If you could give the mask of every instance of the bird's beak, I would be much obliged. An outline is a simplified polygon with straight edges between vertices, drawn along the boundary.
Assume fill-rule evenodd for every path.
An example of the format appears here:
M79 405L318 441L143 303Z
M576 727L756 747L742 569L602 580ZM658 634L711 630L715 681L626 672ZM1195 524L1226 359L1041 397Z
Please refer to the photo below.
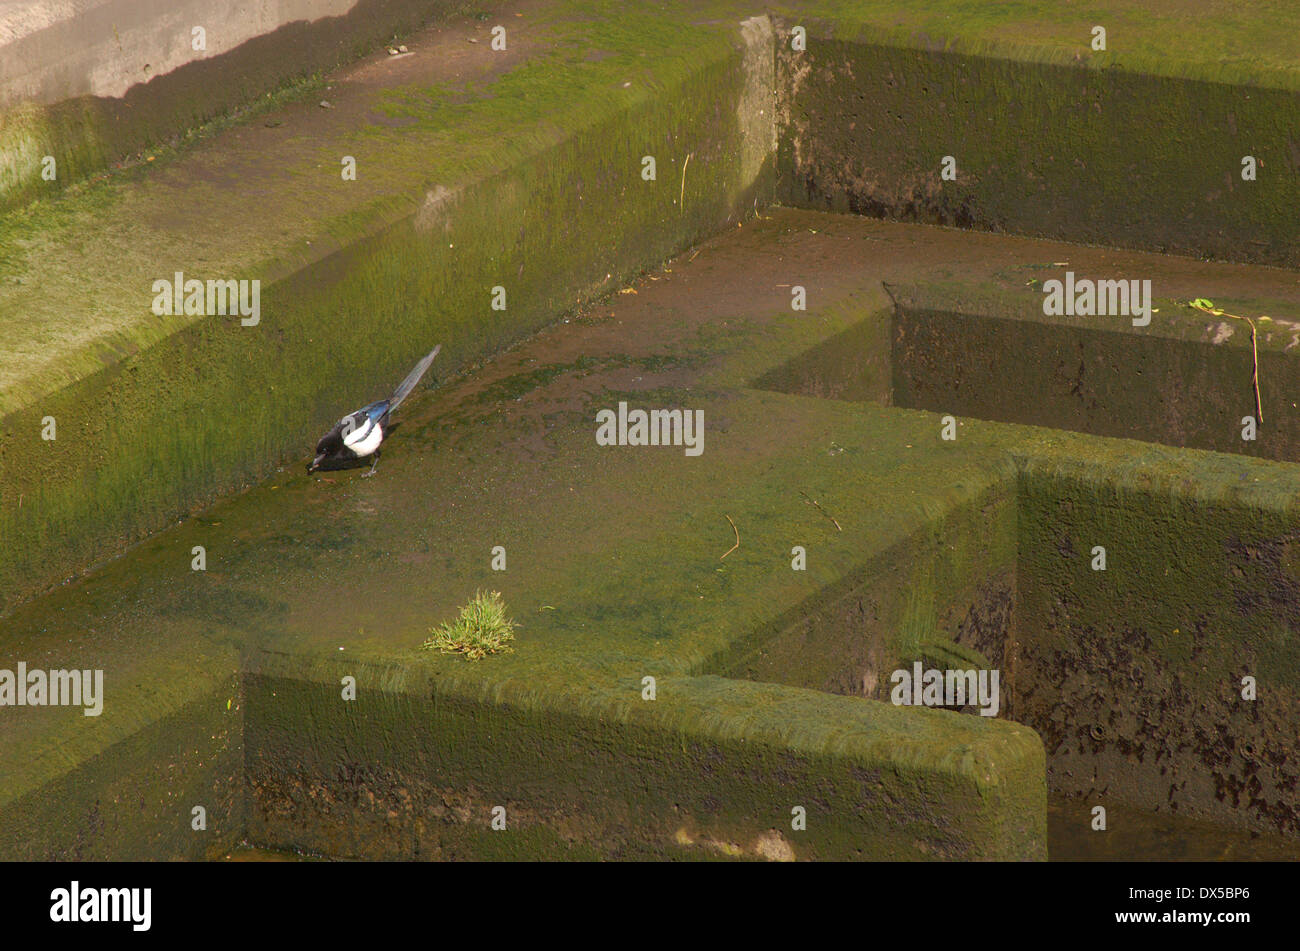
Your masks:
M309 474L317 470L320 466L326 455L322 454L316 457L308 466L307 470Z

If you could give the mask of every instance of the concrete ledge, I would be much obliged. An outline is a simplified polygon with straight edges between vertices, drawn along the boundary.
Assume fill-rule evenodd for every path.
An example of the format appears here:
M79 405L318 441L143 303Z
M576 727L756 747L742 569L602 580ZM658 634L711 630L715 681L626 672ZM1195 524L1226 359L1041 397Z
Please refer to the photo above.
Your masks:
M1032 289L1009 290L947 284L899 287L892 345L893 404L955 414L1290 461L1300 459L1300 420L1291 383L1300 367L1300 315L1293 302L1266 298L1269 290L1282 290L1287 280L1280 271L1261 275L1250 317L1256 325L1261 421L1253 383L1255 368L1251 328L1245 321L1207 315L1167 296L1151 299L1150 325L1138 327L1130 316L1044 316L1041 281L1065 279L1061 268L1044 269ZM1123 279L1142 272L1156 289L1163 285L1160 269L1133 271L1138 262L1127 263ZM1117 272L1077 274L1078 281L1098 281L1122 277ZM1255 420L1252 439L1243 439L1245 417Z
M1045 796L1041 745L1033 732L1013 724L937 711L917 711L779 686L711 678L665 678L653 704L638 699L636 685L569 696L545 694L518 684L500 684L487 696L468 696L430 679L427 669L333 663L265 655L255 658L247 686L251 840L269 845L365 859L484 858L497 854L518 859L722 857L765 859L1045 859ZM358 700L345 704L336 685L344 672L358 676ZM791 807L806 807L809 831L790 836ZM506 808L507 831L491 832L492 807Z
M147 861L212 858L242 841L246 831L242 705L239 681L234 672L176 706L163 710L138 693L132 704L118 677L120 666L108 674L115 709L102 714L105 724L66 722L83 715L79 709L70 710L59 727L42 724L26 743L8 742L0 757L6 764L0 795L0 854L8 861ZM6 723L11 723L17 711L5 709ZM201 818L202 830L193 824Z
M1207 67L1182 54L1155 66L1148 33L1111 35L1111 47L1125 52L1096 56L1088 52L1089 25L1078 23L1076 50L1016 42L1016 27L997 16L973 26L973 36L945 24L946 35L914 34L879 23L870 13L845 11L841 19L778 17L777 33L785 38L796 23L807 29L807 50L778 46L778 86L783 95L777 200L795 206L1219 259L1289 266L1300 265L1293 210L1300 202L1300 157L1293 131L1300 123L1300 95L1290 63L1249 73L1233 67ZM1242 181L1244 155L1258 162L1256 181ZM955 181L940 176L945 155L955 159Z

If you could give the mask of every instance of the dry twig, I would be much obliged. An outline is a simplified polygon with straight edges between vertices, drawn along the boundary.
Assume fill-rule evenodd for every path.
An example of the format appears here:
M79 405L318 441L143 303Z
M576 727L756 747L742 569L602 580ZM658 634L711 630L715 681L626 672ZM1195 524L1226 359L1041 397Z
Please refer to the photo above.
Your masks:
M735 531L736 543L728 551L721 556L720 560L725 559L729 554L738 549L740 541L738 530L734 522L729 515L724 515L733 528L734 533Z
M679 217L684 211L684 187L686 172L686 168L693 153L688 153L683 165L681 184L681 189L679 197Z
M824 510L817 501L813 499L804 492L799 493L811 504L815 507L834 524L838 531L842 531L842 528L836 519Z

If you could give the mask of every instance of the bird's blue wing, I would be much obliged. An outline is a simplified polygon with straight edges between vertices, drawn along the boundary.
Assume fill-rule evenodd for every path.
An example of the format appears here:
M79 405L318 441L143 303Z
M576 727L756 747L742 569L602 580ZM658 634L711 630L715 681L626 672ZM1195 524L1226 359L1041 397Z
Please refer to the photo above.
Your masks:
M390 400L380 400L366 406L358 412L368 417L373 422L378 423L389 411L391 404Z

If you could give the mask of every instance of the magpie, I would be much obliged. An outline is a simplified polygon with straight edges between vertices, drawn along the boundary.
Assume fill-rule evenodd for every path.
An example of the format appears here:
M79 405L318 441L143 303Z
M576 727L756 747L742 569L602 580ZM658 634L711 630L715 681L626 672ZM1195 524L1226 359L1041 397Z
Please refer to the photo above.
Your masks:
M368 457L373 457L371 467L366 476L373 474L380 456L380 446L390 431L389 416L404 400L419 382L441 349L440 343L426 356L422 358L389 398L372 403L340 420L317 444L315 459L306 467L309 473L319 470L333 470L355 467Z

